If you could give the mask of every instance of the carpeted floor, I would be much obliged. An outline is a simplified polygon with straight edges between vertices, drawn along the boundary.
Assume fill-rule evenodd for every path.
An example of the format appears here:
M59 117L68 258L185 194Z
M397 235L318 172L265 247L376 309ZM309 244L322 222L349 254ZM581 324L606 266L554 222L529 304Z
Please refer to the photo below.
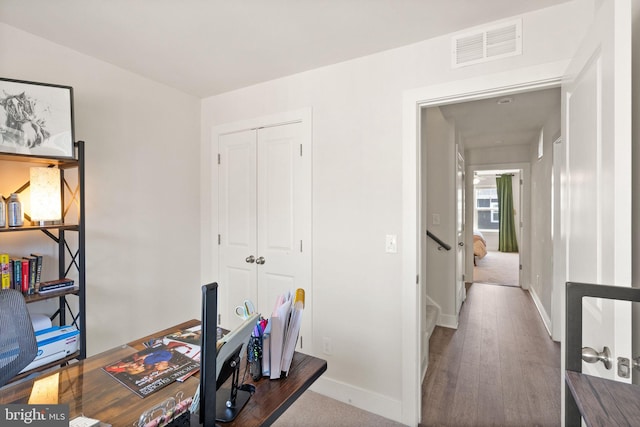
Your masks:
M327 426L336 427L351 427L356 426L379 427L401 427L401 424L347 404L308 390L288 409L280 416L272 426L277 427L323 427Z
M519 286L519 253L508 253L496 251L489 251L483 259L477 261L474 270L473 282L480 283L486 283L510 286Z

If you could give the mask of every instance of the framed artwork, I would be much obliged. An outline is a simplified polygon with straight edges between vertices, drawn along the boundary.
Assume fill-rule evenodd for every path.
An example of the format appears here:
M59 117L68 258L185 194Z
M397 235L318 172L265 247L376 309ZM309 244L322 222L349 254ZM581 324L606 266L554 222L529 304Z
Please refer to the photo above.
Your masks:
M59 85L0 78L0 153L16 154L52 158L74 158L73 144L74 140L73 115L73 87Z

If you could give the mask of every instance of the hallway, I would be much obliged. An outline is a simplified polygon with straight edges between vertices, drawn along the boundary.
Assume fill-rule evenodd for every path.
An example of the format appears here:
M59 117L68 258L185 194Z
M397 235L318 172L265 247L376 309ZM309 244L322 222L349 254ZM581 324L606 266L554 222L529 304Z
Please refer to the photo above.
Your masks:
M475 283L470 286L460 314L460 322L458 330L436 327L430 340L429 366L422 388L422 426L482 426L491 425L514 426L560 426L560 399L561 388L560 365L560 345L551 340L528 293L521 288Z

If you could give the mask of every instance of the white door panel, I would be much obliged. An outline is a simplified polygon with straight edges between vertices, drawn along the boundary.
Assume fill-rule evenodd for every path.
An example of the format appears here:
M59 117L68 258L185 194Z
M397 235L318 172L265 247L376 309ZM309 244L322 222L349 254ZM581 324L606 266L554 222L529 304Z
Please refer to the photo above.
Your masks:
M219 185L220 276L219 280L220 300L219 308L224 327L233 328L241 324L241 319L235 316L234 308L247 298L256 300L256 264L245 261L248 257L256 255L256 242L257 238L255 213L256 209L256 136L253 130L219 136L218 147L221 161L218 169Z
M466 297L465 279L464 275L465 269L465 220L464 216L465 210L465 174L464 159L460 151L460 147L455 148L457 152L456 161L457 170L456 177L456 231L457 235L456 260L456 277L455 298L456 304L455 309L456 325L458 322L458 316L463 302ZM473 242L468 243L473 244Z
M606 0L601 2L592 27L568 70L568 78L563 83L565 149L567 169L567 208L562 218L567 235L566 277L568 281L624 286L631 286L631 105L630 100L631 78L631 8L628 0ZM593 375L629 382L617 376L615 365L617 357L631 357L631 312L629 303L590 298L583 301L583 345L601 351L605 345L611 349L615 368L606 370L602 363L592 364L583 363L583 371Z
M309 231L310 205L310 196L305 161L301 153L301 146L304 141L302 123L295 123L259 129L257 143L258 159L258 256L264 258L264 264L258 266L258 304L260 312L270 314L278 294L298 288L308 289L310 284L310 243L306 236ZM303 318L302 335L309 333L310 317L306 314ZM306 251L303 244L307 240Z
M270 317L278 295L299 287L306 289L307 301L312 297L311 282L311 173L309 124L300 122L260 128L219 135L218 150L220 154L219 177L220 285L220 309L223 327L235 328L240 322L233 309L248 297L254 302L257 310L266 318ZM301 335L311 337L311 305L306 303ZM253 257L248 263L247 257Z

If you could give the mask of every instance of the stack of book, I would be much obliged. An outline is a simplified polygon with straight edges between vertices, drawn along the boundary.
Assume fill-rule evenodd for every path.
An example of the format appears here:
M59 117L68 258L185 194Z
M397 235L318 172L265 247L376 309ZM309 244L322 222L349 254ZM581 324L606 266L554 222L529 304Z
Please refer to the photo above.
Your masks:
M72 288L74 288L74 281L67 278L60 279L51 281L41 282L37 287L36 291L41 294L45 294L53 292L60 291Z
M13 289L20 290L24 295L28 295L36 293L36 288L41 281L43 257L41 254L33 254L23 257L12 257L6 253L0 253L0 281L2 289Z

